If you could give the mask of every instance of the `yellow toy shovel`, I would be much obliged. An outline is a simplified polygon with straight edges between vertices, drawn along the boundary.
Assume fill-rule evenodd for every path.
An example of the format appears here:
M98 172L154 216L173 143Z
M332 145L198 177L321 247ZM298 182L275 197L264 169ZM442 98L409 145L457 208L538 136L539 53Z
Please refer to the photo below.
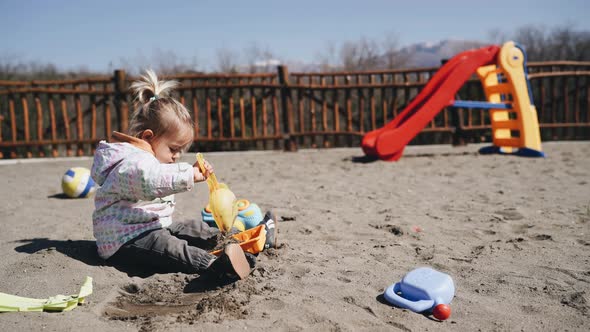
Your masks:
M62 295L58 295L45 299L39 299L22 297L3 293L0 293L0 312L42 311L69 311L75 308L79 304L84 303L86 297L92 294L92 277L86 277L78 295L72 295L68 296Z
M216 177L213 173L208 177L207 182L209 189L209 207L215 222L219 230L224 234L228 232L233 226L238 213L237 199L233 192L223 183L218 182ZM201 153L197 153L196 157L198 166L203 174L205 173L204 163L204 159Z

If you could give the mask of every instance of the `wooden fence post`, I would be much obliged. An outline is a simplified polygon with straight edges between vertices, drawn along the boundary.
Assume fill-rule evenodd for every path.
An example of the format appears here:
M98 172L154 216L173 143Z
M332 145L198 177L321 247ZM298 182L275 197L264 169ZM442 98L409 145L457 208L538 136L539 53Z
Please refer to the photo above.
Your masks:
M115 98L114 103L116 108L119 125L118 131L125 133L128 129L129 111L127 100L127 78L125 70L114 70L114 86ZM106 134L110 136L110 133Z
M0 142L2 142L2 127L3 123L2 123L4 120L4 116L0 114ZM4 157L3 151L4 150L0 149L0 159L3 159Z
M292 130L293 126L291 91L289 85L288 73L288 69L285 65L281 65L277 67L279 79L279 84L281 85L280 92L282 112L282 133L284 145L284 150L293 152L297 151L297 144L292 135Z

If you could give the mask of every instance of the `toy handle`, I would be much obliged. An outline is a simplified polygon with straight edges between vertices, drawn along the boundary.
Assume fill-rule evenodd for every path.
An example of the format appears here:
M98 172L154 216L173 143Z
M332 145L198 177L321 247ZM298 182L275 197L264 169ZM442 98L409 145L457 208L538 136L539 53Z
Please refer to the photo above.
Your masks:
M417 312L422 312L431 309L434 304L435 300L427 300L411 301L402 297L397 294L400 290L400 283L398 282L393 285L389 286L384 293L384 298L389 302L397 306L411 310Z
M218 182L214 173L211 173L208 178L207 181L210 191L212 191L220 187ZM202 174L205 174L204 159L201 153L197 153L196 156L197 163Z

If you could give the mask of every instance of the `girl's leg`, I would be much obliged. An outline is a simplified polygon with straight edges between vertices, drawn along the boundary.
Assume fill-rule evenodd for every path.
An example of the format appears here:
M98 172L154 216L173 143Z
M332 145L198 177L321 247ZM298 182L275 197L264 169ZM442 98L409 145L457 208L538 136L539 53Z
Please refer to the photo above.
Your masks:
M189 245L209 250L214 248L217 243L220 232L217 228L211 227L203 221L195 221L193 222L173 222L168 228L171 234L179 238L187 241Z
M127 243L116 252L110 260L123 264L141 265L161 271L170 272L201 273L206 270L209 265L216 257L204 250L190 245L184 240L173 235L170 230L165 228L146 232Z
M173 235L179 238L187 241L190 246L195 246L210 251L214 249L220 240L220 233L219 229L208 225L208 223L196 221L197 222L181 223L172 223L168 228ZM256 264L256 256L250 253L244 252L250 267L253 268ZM238 229L232 228L229 233L230 234L240 233ZM274 242L274 234L272 238Z

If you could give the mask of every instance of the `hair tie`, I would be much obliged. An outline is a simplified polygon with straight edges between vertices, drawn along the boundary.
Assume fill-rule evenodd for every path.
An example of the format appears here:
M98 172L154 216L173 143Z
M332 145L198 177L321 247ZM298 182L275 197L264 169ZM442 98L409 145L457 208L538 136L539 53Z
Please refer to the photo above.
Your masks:
M150 100L150 102L158 99L159 98L157 94L153 95L155 96L150 97L149 102Z

